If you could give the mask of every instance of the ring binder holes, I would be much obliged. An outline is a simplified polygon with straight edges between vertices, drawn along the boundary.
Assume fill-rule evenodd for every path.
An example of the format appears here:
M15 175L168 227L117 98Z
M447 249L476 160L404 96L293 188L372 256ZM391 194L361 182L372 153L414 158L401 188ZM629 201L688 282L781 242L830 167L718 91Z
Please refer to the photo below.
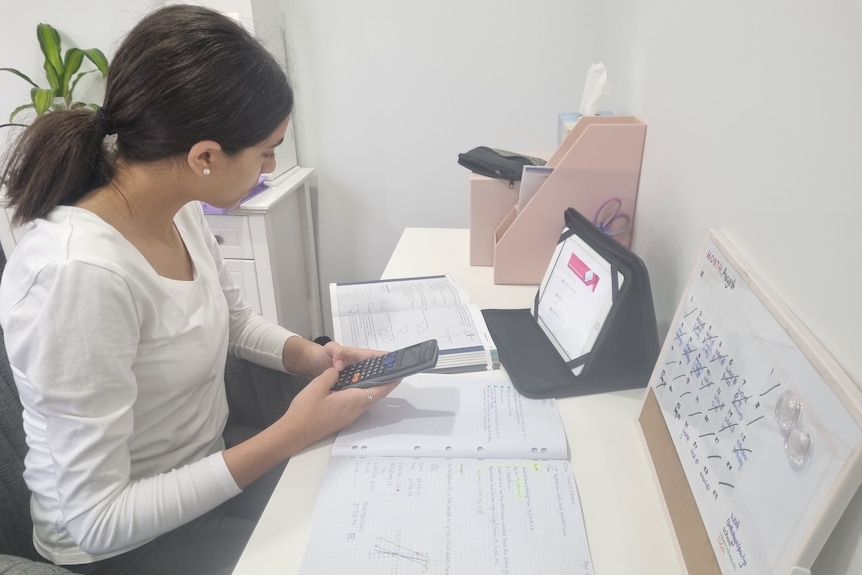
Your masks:
M484 449L482 446L478 446L480 447L477 447L477 452L481 453L482 451L483 453Z
M360 450L362 451L366 451L367 450L367 446L366 445L362 445L364 446L361 446Z
M355 451L355 450L359 449L359 446L355 445L354 444L351 448L351 450Z
M414 447L414 451L420 451L421 447L417 445L415 446Z
M531 451L533 454L537 454L539 450L535 447L533 447Z
M542 454L546 454L547 452L547 448L541 448L541 452Z
M450 452L452 451L452 447L450 446L446 446L445 449L446 452Z

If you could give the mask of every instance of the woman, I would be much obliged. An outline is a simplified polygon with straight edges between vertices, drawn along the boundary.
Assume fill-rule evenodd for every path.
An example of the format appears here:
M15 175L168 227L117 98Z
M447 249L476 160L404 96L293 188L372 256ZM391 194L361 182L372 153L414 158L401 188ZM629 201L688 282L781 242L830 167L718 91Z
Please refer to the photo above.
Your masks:
M35 547L46 559L82 573L229 573L253 528L255 513L233 513L227 502L297 452L351 424L378 398L386 395L396 384L376 388L373 395L363 390L329 391L344 364L376 354L372 351L310 342L253 314L226 270L203 217L199 201L223 208L234 207L258 181L259 175L275 169L274 150L284 137L293 104L292 90L275 60L237 23L206 8L172 5L149 14L128 34L113 58L102 108L50 112L38 118L18 139L2 173L17 223L32 222L8 261L0 290L0 321L22 402L28 443L25 478L31 491ZM228 352L266 367L314 377L277 421L257 435L226 449L222 436L228 416L223 370Z

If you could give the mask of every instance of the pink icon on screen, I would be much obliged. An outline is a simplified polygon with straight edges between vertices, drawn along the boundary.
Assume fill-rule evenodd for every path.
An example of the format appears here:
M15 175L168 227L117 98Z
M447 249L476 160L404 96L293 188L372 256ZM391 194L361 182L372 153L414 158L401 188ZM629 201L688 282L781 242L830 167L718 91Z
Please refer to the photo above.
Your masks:
M591 287L593 292L595 292L599 279L599 278L577 255L573 253L569 259L568 266L575 274L586 286Z

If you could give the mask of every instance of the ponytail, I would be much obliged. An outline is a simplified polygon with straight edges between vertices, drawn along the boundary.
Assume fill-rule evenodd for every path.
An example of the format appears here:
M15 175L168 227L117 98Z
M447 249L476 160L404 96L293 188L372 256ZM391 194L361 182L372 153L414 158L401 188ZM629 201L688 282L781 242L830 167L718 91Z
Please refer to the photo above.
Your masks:
M13 225L19 225L47 215L58 205L72 205L91 190L109 182L113 173L113 163L110 154L104 145L105 132L91 108L78 108L71 110L56 110L41 115L17 138L7 156L1 172L9 207L14 208Z
M215 140L226 154L233 154L264 141L293 111L293 90L278 62L241 24L212 9L183 4L161 7L142 19L127 35L112 58L104 96L104 108L97 113L88 108L51 111L38 117L18 138L0 171L0 183L5 185L10 207L14 207L13 225L44 217L59 205L73 205L91 190L108 184L114 176L116 158L130 165L151 163L184 156L198 141ZM104 142L106 134L118 134L109 149Z

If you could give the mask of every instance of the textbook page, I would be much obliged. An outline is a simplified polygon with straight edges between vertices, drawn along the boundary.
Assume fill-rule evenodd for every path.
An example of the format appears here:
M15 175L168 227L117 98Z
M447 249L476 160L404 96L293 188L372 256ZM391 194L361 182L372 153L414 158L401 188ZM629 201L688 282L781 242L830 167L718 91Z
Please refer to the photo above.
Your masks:
M336 457L330 461L322 484L301 571L302 575L329 575L336 573L379 575L443 574L456 575L531 573L593 575L592 562L574 476L567 461L546 461L479 459Z
M334 317L368 313L377 313L400 310L450 306L470 303L470 297L468 292L456 284L453 278L447 275L439 275L410 278L329 284L332 298L332 313Z
M391 351L436 338L440 347L436 371L456 371L486 369L499 367L497 351L479 308L471 303L468 292L456 284L450 275L433 276L353 283L329 284L333 324L333 339L341 344L364 348Z
M424 373L408 377L389 395L364 414L355 424L339 433L333 446L332 456L345 455L425 457L466 457L544 459L568 459L565 430L554 399L531 399L520 395L503 372L492 373L445 375Z

